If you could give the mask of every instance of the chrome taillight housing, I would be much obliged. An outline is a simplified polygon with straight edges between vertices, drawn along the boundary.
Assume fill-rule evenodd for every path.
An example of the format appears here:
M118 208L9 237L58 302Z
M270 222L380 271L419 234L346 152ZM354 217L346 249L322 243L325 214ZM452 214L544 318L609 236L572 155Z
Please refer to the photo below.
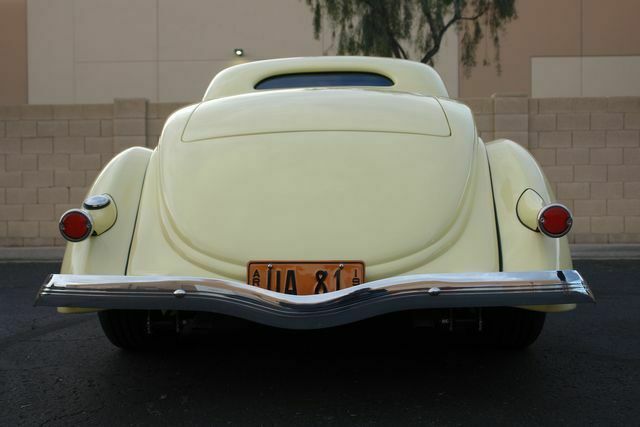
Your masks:
M557 238L564 236L570 231L573 221L572 215L568 208L560 204L550 204L540 210L538 216L538 229L547 236Z
M90 237L93 232L93 221L90 215L82 209L71 209L62 215L59 222L59 229L62 237L71 242L80 242Z

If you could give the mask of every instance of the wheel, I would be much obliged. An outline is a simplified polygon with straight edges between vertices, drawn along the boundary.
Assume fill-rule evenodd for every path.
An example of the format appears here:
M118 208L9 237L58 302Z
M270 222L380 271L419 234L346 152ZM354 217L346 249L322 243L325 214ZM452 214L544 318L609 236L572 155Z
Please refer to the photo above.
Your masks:
M141 310L107 310L98 313L101 326L106 336L112 344L126 350L143 350L152 347L155 341L148 326L149 312Z
M488 308L483 310L483 334L489 344L504 348L519 349L525 348L532 344L538 337L543 329L546 313L516 308L502 307L497 308Z

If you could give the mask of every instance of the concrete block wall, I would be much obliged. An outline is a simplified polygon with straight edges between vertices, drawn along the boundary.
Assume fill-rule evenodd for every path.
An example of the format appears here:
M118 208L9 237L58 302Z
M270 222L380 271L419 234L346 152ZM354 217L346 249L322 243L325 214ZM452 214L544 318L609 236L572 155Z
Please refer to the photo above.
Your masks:
M488 141L498 138L509 138L528 148L545 170L559 200L574 210L575 224L569 240L578 243L640 243L640 97L610 98L561 98L531 99L521 96L496 96L492 98L464 99L474 112L477 126L483 140ZM110 104L0 106L0 247L15 246L53 246L65 244L58 234L57 220L65 210L79 206L100 169L117 153L131 146L155 147L165 120L171 113L186 104L150 103L144 99L119 99Z
M555 192L557 199L572 209L575 217L574 227L569 236L571 241L577 243L640 243L640 97L580 98L556 98L530 99L523 96L495 96L490 98L464 100L474 111L480 135L486 142L499 138L512 139L530 150L543 168Z
M144 99L121 99L109 104L0 106L0 247L31 246L56 246L65 244L58 231L58 218L68 209L79 207L93 181L101 169L120 151L133 146L155 147L163 124L170 113L185 104L150 104Z

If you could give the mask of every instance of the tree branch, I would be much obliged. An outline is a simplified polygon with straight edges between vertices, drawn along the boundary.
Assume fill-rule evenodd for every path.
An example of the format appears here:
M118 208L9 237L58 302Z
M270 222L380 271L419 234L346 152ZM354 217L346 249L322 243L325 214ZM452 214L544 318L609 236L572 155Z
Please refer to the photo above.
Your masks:
M389 40L391 48L395 57L398 57L404 59L408 59L408 56L406 52L399 42L394 36L389 25L385 26L385 31ZM380 13L383 17L385 22L389 22L388 12L384 5L379 5L380 9ZM372 10L376 7L370 1L365 0L365 2Z
M342 53L361 54L373 54L408 59L412 56L415 50L421 62L433 64L435 56L439 53L447 31L456 31L464 35L460 43L464 51L461 58L466 67L473 62L478 43L484 36L479 20L486 22L497 52L499 48L498 31L505 23L517 18L515 4L517 0L404 0L396 2L385 0L304 0L314 13L314 37L318 38L325 17L331 24L333 31L331 38L333 44L336 40L336 30L339 35L338 51ZM499 67L499 59L496 52L496 61ZM404 47L404 42L409 43L408 47ZM456 29L450 30L455 25Z
M461 17L458 19L463 20L476 20L487 12L489 8L488 6L485 6L485 8L476 14L476 15L468 17Z
M436 33L434 30L435 22L433 22L433 18L430 13L424 12L433 35L433 42L434 44L432 48L428 50L419 62L426 63L439 52L442 39L447 30L456 22L460 20L476 20L487 12L489 8L488 4L474 16L466 17L461 16L461 13L458 2L456 2L456 9L452 18L445 24L441 30Z
M395 38L389 34L390 39L392 44L393 44L400 55L398 56L404 59L408 59L408 56L405 50Z
M435 32L435 24L433 21L433 17L429 14L427 14L427 20L429 23L430 28L432 28L433 40L433 47L427 51L423 57L420 62L426 63L439 51L441 42L443 37L445 33L460 17L455 14L443 27L439 32Z

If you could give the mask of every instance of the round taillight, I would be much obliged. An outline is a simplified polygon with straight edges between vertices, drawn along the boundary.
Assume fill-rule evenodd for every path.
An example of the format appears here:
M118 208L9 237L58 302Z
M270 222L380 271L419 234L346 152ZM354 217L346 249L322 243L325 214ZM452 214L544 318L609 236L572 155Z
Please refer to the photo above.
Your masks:
M564 206L560 204L551 204L541 209L538 215L538 229L544 234L550 237L558 238L567 234L572 227L573 221L571 212Z
M93 225L91 217L85 212L79 209L73 209L64 213L60 219L59 228L62 235L66 240L73 242L83 241L91 235L93 231Z

